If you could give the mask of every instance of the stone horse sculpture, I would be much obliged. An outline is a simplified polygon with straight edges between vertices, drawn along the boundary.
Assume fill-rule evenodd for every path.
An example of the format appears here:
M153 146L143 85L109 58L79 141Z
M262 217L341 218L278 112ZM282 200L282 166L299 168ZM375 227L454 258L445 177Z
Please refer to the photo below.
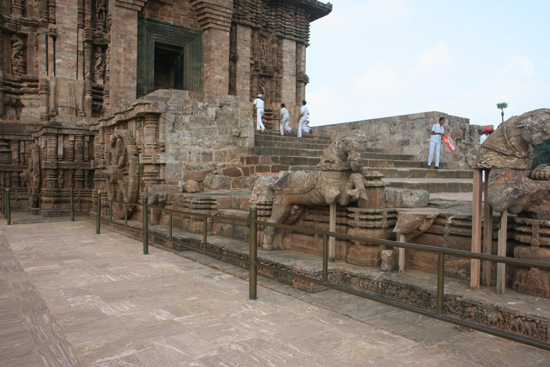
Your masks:
M308 173L299 172L287 174L275 182L270 188L273 192L272 214L268 222L277 223L292 224L300 218L306 206L328 206L334 204L346 205L361 198L367 201L367 192L364 185L363 176L359 172L362 167L361 153L366 149L367 138L364 132L358 131L338 135L325 150L316 171ZM262 247L267 250L273 249L273 238L275 234L275 228L267 226L264 232L264 238Z
M546 165L541 165L531 172L532 161L534 157L531 144L536 145L550 141L550 109L539 109L512 117L499 126L497 130L482 144L473 166L479 168L491 169L488 178L488 202L498 213L507 210L511 213L516 214L523 212L542 220L550 220L550 168Z

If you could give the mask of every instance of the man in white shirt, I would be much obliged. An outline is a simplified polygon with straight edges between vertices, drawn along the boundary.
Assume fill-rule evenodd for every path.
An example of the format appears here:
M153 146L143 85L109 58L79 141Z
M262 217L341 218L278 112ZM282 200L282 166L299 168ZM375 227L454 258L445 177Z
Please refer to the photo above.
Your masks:
M441 143L441 139L444 134L444 130L443 126L445 122L445 117L440 117L438 123L433 125L431 132L430 147L429 152L428 167L431 167L432 162L434 159L435 154L435 169L439 169L439 163Z
M262 94L258 94L258 96L253 102L256 108L257 116L257 130L262 132L266 129L262 121L262 117L264 113L264 102L262 99Z
M309 111L306 105L307 103L304 99L302 102L302 106L300 112L300 118L299 122L298 127L297 137L302 137L302 131L311 132L311 129L307 126L309 115Z
M284 135L284 131L291 132L292 130L289 126L289 112L286 108L285 104L283 103L282 102L280 111L281 117L280 128L280 132L282 136Z
M484 129L480 130L479 129L480 137L480 144L481 146L484 142L489 136L493 131L493 127L491 126L486 126Z

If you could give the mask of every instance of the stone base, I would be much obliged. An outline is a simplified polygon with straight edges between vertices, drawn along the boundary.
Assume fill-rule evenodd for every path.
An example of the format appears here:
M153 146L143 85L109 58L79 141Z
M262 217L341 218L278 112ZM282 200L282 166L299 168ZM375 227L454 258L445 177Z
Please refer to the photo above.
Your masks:
M550 298L550 272L543 271L539 269L518 269L514 278L513 289L521 293L529 294L535 296Z
M357 245L350 248L346 260L349 263L362 266L373 267L379 267L381 263L381 252L386 248L383 246L367 246Z

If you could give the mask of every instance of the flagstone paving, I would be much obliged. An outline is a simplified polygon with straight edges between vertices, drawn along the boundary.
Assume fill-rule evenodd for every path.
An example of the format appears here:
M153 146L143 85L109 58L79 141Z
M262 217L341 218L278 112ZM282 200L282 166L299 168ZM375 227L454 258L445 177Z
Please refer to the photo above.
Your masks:
M151 247L148 255L142 255L142 243L103 228L100 235L95 235L95 226L89 221L60 221L47 223L29 223L8 226L0 222L0 366L347 366L550 366L550 353L481 333L461 330L451 325L345 294L328 291L311 294L261 278L257 301L248 301L248 283L239 277L220 271L231 266L190 253L187 258Z

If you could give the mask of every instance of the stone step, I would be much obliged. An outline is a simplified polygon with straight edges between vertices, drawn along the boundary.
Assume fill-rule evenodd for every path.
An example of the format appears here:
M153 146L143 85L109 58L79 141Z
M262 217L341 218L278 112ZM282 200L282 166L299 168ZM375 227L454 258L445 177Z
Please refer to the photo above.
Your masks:
M469 179L473 179L473 170L464 170L446 169L442 168L437 170L436 169L418 168L392 168L388 167L386 168L377 168L373 169L383 174L385 178L448 178Z
M294 156L307 157L318 158L322 155L322 150L301 148L301 149L292 148L272 147L254 147L250 150L252 155L260 155L265 156L269 155L282 156Z
M460 179L438 178L417 178L413 179L385 178L382 180L387 183L389 187L407 189L425 190L431 193L441 193L445 192L454 193L468 193L473 191L473 183L472 179Z
M376 159L385 160L389 160L410 161L416 161L416 156L409 154L398 154L382 152L378 152L368 149L362 153L362 158L366 160L372 160Z
M285 141L283 140L289 141L304 140L312 142L312 141L328 143L329 145L332 140L332 138L325 136L306 134L299 138L298 138L296 133L292 132L293 133L287 133L282 137L278 131L266 130L262 133L255 131L255 140L274 140Z

